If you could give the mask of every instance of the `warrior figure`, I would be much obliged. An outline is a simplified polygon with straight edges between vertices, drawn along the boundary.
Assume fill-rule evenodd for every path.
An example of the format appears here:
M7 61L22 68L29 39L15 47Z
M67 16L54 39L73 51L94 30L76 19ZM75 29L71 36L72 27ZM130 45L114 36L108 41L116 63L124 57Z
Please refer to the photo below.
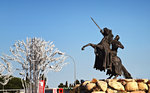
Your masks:
M112 69L113 70L109 70L108 68L107 73L107 74L111 76L107 79L109 79L113 76L115 76L114 79L118 78L117 77L122 75L122 73L124 77L128 79L131 79L133 77L131 75L122 64L121 59L117 56L117 52L118 48L124 49L124 46L120 43L122 42L119 42L120 37L119 36L118 34L111 43L112 44L111 55Z
M111 66L110 53L111 49L110 48L111 41L113 40L113 35L111 30L107 28L102 29L104 30L100 30L100 31L104 37L103 38L100 43L96 44L92 44L90 43L82 47L82 50L84 50L84 48L88 46L92 46L94 49L96 58L95 59L95 63L94 67L96 70L105 71L106 69L110 69L111 71Z

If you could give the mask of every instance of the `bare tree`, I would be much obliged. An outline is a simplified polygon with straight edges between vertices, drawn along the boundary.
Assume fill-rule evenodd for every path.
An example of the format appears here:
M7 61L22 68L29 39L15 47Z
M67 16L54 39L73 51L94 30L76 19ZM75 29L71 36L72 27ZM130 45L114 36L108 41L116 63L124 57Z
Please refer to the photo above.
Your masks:
M3 62L0 62L0 78L4 79L1 81L0 80L0 84L4 85L3 86L7 84L12 77L11 76L13 73L12 67L11 63L6 60L4 59L6 58L1 57L0 58Z
M3 59L8 60L6 61L11 61L18 62L21 66L21 68L22 69L18 68L15 69L20 70L20 76L21 74L26 81L28 80L29 82L27 85L25 81L24 83L24 87L29 90L28 93L38 93L38 82L41 77L45 74L48 73L49 70L60 71L62 68L66 63L64 63L65 59L67 58L64 53L60 51L56 48L53 48L56 46L52 43L54 42L45 42L47 41L40 39L42 38L28 38L27 37L26 42L22 41L16 41L13 47L14 48L10 48L10 51L12 55L3 55ZM60 54L62 55L59 55Z

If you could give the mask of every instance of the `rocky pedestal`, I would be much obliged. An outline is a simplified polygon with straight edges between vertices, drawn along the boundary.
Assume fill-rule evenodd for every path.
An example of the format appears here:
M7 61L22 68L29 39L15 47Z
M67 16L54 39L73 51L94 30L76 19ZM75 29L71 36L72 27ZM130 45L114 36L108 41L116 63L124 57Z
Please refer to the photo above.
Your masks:
M84 83L76 85L74 89L74 92L77 93L150 93L150 80L146 79L112 79L100 80L94 79L91 81L85 81Z

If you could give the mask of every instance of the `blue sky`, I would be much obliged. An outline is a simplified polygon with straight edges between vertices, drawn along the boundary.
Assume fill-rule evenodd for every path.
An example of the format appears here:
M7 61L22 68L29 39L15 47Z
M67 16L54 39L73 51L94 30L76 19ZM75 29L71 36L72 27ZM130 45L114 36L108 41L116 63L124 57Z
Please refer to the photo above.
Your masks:
M95 44L99 43L103 36L99 32L99 30L93 22L91 21L90 16L92 16L101 28L107 27L112 30L114 35L120 35L120 40L126 49L118 49L118 55L122 60L122 62L134 78L146 78L150 79L150 60L150 42L150 1L148 0L1 0L0 3L0 53L9 53L9 47L13 45L16 40L24 40L28 37L40 37L48 41L53 41L57 48L62 51L73 57L76 63L77 69L77 79L91 80L93 78L101 79L106 78L105 72L101 72L94 69L93 68L95 58L93 49L91 47L87 47L84 51L81 51L81 47L86 44L90 42ZM73 76L73 63L70 57L65 61L70 63L63 68L61 72L54 72L50 71L48 75L47 74L49 87L56 87L61 82L65 83L65 81L72 83L74 79Z

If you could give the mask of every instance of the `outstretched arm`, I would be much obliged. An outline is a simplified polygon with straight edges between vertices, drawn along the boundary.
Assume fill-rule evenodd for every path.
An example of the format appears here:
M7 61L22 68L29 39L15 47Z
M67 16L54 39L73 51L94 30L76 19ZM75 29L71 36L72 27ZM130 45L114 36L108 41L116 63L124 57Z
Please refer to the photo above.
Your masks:
M121 43L121 42L118 41L119 44L118 44L121 49L124 49L124 47Z
M115 46L111 46L114 48L116 47L118 49L119 48L124 49L124 47L121 43L120 41L114 40L110 43Z

